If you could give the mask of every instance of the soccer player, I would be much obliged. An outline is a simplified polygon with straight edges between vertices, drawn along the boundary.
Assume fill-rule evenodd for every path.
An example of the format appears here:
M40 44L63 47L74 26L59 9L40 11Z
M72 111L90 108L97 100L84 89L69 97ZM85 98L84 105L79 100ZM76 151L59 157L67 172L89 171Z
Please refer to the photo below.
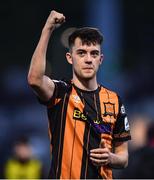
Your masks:
M46 53L49 40L55 29L65 22L65 16L62 14L53 10L50 14L42 30L41 36L32 58L28 75L28 82L40 100L40 102L46 105L48 112L52 157L49 178L62 178L73 179L88 178L95 179L99 178L110 179L112 178L112 168L123 168L127 166L128 162L128 146L127 141L131 138L130 134L129 125L124 107L116 93L98 84L96 76L98 70L103 60L103 55L101 51L101 44L103 40L103 37L99 30L95 28L85 27L77 29L70 35L68 40L69 44L69 50L66 54L66 59L72 66L72 79L70 82L66 82L59 80L54 80L45 75L46 59Z

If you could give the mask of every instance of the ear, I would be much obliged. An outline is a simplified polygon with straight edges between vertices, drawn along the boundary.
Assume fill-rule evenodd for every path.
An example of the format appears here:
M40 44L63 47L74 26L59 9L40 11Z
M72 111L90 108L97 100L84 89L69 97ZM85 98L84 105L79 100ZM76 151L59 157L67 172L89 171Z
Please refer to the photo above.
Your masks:
M69 64L72 64L72 56L70 52L67 52L66 54L66 58Z
M101 53L100 60L100 65L101 65L104 59L104 55L102 54Z

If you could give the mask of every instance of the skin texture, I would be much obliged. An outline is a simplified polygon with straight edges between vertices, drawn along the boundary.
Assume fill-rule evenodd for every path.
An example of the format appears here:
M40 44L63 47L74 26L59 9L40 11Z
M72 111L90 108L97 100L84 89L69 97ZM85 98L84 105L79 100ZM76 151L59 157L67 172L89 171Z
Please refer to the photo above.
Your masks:
M50 78L45 75L46 59L46 53L49 40L52 34L56 27L58 27L65 22L65 16L61 13L52 10L46 22L42 31L40 39L32 57L28 75L28 82L31 87L36 94L44 101L48 100L52 97L54 90L55 86L53 82ZM72 65L73 77L73 81L76 86L81 89L89 91L97 89L98 85L97 83L96 74L103 60L103 55L101 52L100 44L82 44L81 39L77 37L73 46L70 52L67 52L66 55L67 61ZM96 149L92 149L90 152L90 158L94 165L98 166L107 165L115 168L119 168L126 167L128 163L128 147L127 142L121 143L114 143L114 153L110 152L110 151L103 140L100 143L100 147Z

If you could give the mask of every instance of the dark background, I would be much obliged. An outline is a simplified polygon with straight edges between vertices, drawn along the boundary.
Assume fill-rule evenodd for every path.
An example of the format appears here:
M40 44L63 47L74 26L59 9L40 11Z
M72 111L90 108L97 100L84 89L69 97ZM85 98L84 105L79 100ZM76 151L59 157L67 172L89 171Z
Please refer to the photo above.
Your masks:
M55 78L63 78L61 77L71 78L71 67L66 63L65 56L66 49L61 42L61 35L68 27L76 27L89 26L87 19L87 12L93 0L82 0L74 1L70 0L34 1L17 0L11 1L6 0L0 2L0 89L0 160L0 164L4 164L11 153L12 144L16 138L23 134L30 137L31 143L33 148L34 154L41 159L48 172L49 162L49 142L47 134L47 117L45 107L38 104L37 100L32 91L27 84L27 75L31 57L39 39L43 26L51 10L56 10L63 13L66 17L66 23L60 28L55 31L51 41L50 40L47 56L48 63L47 73ZM153 106L154 108L154 85L153 81L154 77L153 73L154 63L153 53L154 41L154 28L153 24L154 20L153 5L153 0L132 1L134 0L126 1L118 0L116 5L120 6L121 22L119 25L121 33L120 40L122 43L118 64L118 77L115 76L103 81L103 76L100 78L101 82L108 86L119 93L124 101L131 122L131 116L135 114L143 114L153 119L154 115ZM94 16L97 11L97 3L101 1L95 0L95 9L91 9L91 16ZM106 64L108 60L106 55L106 59L102 66L102 70L105 74ZM117 81L119 74L122 79ZM102 5L108 1L102 0ZM110 46L107 46L108 52L110 52ZM104 44L109 40L106 37ZM114 1L110 0L109 2L116 4ZM107 35L103 33L105 37Z

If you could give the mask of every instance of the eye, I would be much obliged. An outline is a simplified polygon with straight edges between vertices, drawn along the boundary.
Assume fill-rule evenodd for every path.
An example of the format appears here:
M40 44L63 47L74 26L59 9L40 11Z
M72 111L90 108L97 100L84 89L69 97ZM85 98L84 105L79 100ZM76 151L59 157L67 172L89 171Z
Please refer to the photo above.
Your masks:
M91 56L95 58L99 56L99 51L92 51L91 54Z
M85 54L85 52L83 51L78 51L77 54L81 57L83 57Z

